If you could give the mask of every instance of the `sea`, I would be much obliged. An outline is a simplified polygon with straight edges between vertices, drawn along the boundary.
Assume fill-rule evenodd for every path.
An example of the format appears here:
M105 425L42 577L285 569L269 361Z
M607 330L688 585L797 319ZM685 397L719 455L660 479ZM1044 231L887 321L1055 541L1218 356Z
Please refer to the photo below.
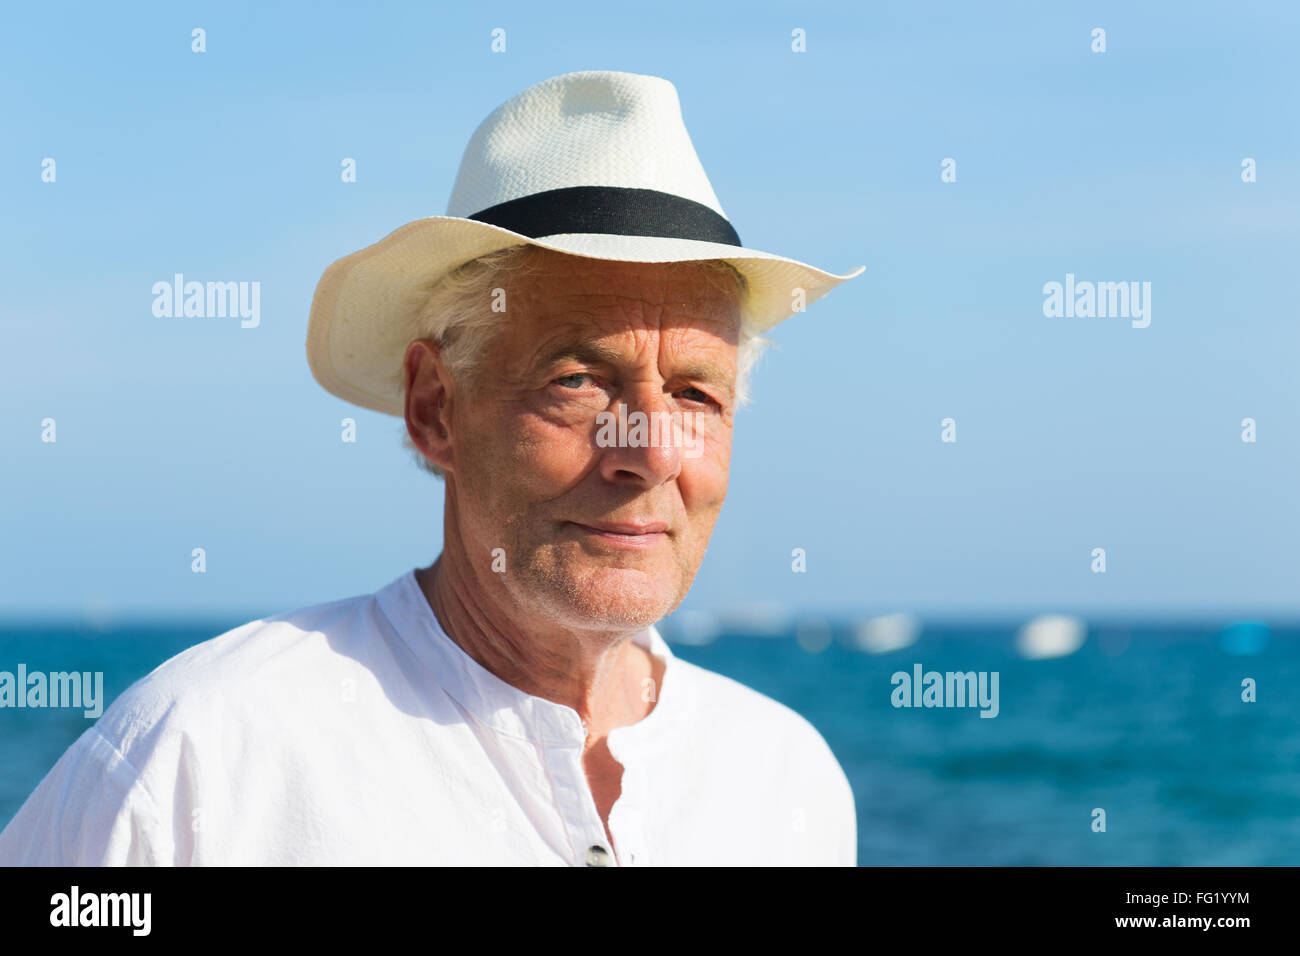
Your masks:
M746 684L797 711L822 733L849 778L856 799L859 865L1300 866L1300 626L1261 622L1075 622L1076 636L1036 643L1025 622L919 621L873 630L857 620L676 627L671 618L659 626L676 655ZM0 624L0 671L102 670L106 705L138 678L181 650L244 622L235 620L88 625ZM5 824L69 745L92 723L80 711L0 708L0 826ZM960 694L964 686L983 688L986 696Z

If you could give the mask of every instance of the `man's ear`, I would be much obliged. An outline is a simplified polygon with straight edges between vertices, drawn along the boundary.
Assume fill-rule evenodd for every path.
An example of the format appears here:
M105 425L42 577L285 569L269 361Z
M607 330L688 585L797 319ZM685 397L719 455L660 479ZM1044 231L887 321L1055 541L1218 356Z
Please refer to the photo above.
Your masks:
M403 366L405 381L405 422L411 441L426 459L446 472L453 472L454 464L451 437L451 410L453 381L443 361L438 344L427 338L411 342L405 354Z

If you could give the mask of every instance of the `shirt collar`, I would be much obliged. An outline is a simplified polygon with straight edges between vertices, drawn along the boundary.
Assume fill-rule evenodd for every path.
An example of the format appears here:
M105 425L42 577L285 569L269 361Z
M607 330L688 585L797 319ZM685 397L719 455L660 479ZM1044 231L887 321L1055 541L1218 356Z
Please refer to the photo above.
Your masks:
M411 569L375 594L392 627L416 656L435 676L441 687L473 717L496 732L550 746L583 746L587 733L577 712L571 707L526 693L506 682L479 664L445 633ZM683 689L675 687L682 668L653 624L630 638L664 663L664 676L656 690L656 707L638 723L611 730L608 741L624 748L667 724ZM665 688L673 691L665 697Z

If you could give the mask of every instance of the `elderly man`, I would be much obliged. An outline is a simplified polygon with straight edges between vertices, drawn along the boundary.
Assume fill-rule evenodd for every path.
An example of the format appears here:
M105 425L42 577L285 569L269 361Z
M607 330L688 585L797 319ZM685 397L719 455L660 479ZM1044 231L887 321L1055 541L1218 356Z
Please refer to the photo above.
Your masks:
M431 567L409 572L375 593L254 622L186 651L138 682L64 755L0 837L0 863L127 864L525 864L529 865L854 864L857 850L853 793L825 741L803 717L752 690L676 658L653 626L687 595L726 495L733 423L764 330L846 278L740 245L700 169L668 81L625 73L580 72L532 86L491 114L470 141L447 216L420 220L330 267L316 292L307 347L312 369L326 389L361 405L404 417L409 442L425 466L445 479L443 551Z

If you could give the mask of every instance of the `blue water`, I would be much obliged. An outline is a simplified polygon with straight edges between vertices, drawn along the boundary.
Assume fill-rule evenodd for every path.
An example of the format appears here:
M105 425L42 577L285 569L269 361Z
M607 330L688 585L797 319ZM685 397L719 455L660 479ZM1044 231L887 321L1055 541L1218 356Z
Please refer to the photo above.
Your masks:
M823 733L848 775L857 799L861 864L1298 865L1300 856L1300 630L1169 626L1094 628L1078 653L1057 660L1025 661L1014 654L1014 627L930 627L906 650L873 658L849 647L847 626L834 629L835 641L819 652L806 651L791 635L766 638L727 633L706 645L674 644L674 653L761 690L803 714ZM241 621L122 627L105 630L0 626L0 669L103 670L108 701L168 657ZM0 709L0 825L7 821L67 746L91 723L77 711ZM1000 714L980 719L977 709L892 707L890 675L919 662L927 671L998 671ZM1243 678L1255 679L1257 702L1241 701ZM1106 833L1092 832L1093 810L1106 811Z

